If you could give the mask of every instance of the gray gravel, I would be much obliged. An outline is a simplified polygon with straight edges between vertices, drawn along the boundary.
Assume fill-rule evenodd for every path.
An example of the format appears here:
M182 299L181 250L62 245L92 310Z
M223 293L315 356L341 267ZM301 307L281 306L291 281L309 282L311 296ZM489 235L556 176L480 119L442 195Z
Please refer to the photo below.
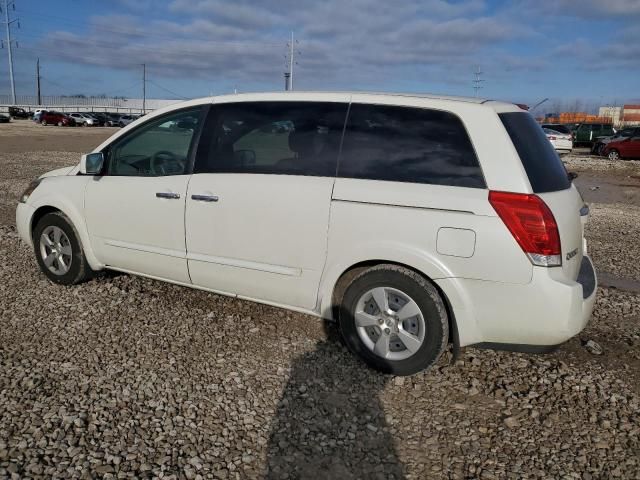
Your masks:
M552 355L540 356L466 349L455 366L443 361L430 371L407 378L384 376L367 369L341 346L333 327L305 315L126 275L109 275L69 289L51 284L38 271L31 251L19 241L14 226L0 226L0 478L436 478L577 478L640 478L640 294L612 289L600 289L593 321L587 329ZM588 232L590 247L599 269L638 279L636 245L639 211L624 205L596 205ZM602 355L591 355L583 346L590 340L602 347Z

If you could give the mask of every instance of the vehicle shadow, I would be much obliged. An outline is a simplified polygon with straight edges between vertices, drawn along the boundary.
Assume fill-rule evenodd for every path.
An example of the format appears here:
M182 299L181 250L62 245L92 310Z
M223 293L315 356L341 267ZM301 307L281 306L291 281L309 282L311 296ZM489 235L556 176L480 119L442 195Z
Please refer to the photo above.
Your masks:
M266 479L312 479L317 480L361 478L374 479L400 479L405 477L404 468L397 456L393 439L386 424L383 408L378 397L390 377L375 372L353 357L340 342L337 330L333 323L325 322L326 339L319 342L313 351L295 360L291 368L290 378L281 397L272 426L268 445Z

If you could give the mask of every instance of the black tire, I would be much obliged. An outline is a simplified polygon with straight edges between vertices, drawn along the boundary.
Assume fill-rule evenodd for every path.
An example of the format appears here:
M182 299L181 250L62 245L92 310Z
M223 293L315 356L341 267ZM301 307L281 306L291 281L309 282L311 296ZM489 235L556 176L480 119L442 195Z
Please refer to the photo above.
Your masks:
M59 121L57 124L58 127L62 127L64 125L62 121Z
M84 282L92 278L96 274L89 266L80 243L75 229L67 216L60 212L53 212L45 215L39 220L33 231L33 237L34 251L38 265L42 271L52 282L64 285L72 285ZM71 248L72 254L68 272L62 275L58 275L51 271L45 264L41 254L40 238L44 230L51 226L59 227L68 238Z
M47 122L46 120L42 120L41 123L43 126L47 126Z
M622 158L618 150L614 149L611 149L608 153L607 155L608 159L614 161L621 160ZM614 157L616 158L611 158Z
M355 277L347 287L340 303L339 328L343 339L349 350L360 357L369 366L384 373L399 375L411 375L431 367L447 348L449 333L448 317L444 302L435 286L423 276L406 268L389 264L381 264L365 270ZM396 289L408 295L418 306L424 319L425 333L423 342L419 349L406 359L396 360L388 360L374 353L363 341L358 332L355 320L356 307L360 298L370 290L377 287L384 287Z

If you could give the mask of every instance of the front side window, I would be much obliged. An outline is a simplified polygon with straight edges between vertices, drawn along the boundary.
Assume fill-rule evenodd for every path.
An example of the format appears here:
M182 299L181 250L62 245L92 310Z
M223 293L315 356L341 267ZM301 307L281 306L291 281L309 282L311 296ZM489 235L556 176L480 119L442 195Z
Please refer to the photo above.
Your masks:
M132 133L117 141L108 148L108 175L123 176L155 176L178 175L186 173L190 149L193 137L199 123L201 108L178 111L148 122L136 129Z
M450 112L417 108L376 105L353 104L348 118L338 172L339 177L482 188L486 186L479 162L465 128L459 118Z
M194 173L244 173L323 176L335 176L341 137L348 105L340 103L298 102L249 102L234 104L225 104L214 107L205 126Z

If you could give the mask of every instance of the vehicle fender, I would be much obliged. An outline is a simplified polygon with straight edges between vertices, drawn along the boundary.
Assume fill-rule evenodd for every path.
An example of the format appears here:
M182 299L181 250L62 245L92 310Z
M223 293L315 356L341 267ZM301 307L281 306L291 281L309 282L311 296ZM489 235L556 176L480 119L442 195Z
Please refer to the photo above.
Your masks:
M452 321L456 322L456 328L461 340L466 344L470 343L469 339L480 337L473 312L468 309L469 300L461 282L457 281L450 270L436 257L422 250L406 245L388 242L370 242L364 245L360 244L350 249L340 249L339 258L332 258L331 249L325 270L321 280L318 297L317 309L320 316L327 319L336 320L333 316L333 295L334 289L340 277L347 271L356 265L370 262L400 264L416 270L434 282L438 288L445 296L445 301L452 312Z
M324 273L323 273L319 289L318 302L320 313L324 318L331 318L331 307L333 291L338 280L346 271L355 266L366 262L403 264L420 272L432 280L453 277L452 273L440 260L426 252L405 244L380 241L370 241L372 242L354 244L348 248L344 248L344 245L329 248L329 253Z
M101 270L104 266L95 255L92 248L84 216L84 194L86 182L81 185L73 185L77 188L67 188L63 185L55 185L65 183L65 180L73 177L59 176L61 177L49 177L37 188L29 199L29 204L33 209L34 214L40 207L52 207L62 212L68 217L72 224L81 243L86 258L90 266L94 270ZM29 222L29 231L31 235L33 228L33 214ZM63 191L65 195L61 195L54 190ZM33 195L40 190L39 194ZM36 240L31 238L32 243ZM93 177L85 177L88 179Z

